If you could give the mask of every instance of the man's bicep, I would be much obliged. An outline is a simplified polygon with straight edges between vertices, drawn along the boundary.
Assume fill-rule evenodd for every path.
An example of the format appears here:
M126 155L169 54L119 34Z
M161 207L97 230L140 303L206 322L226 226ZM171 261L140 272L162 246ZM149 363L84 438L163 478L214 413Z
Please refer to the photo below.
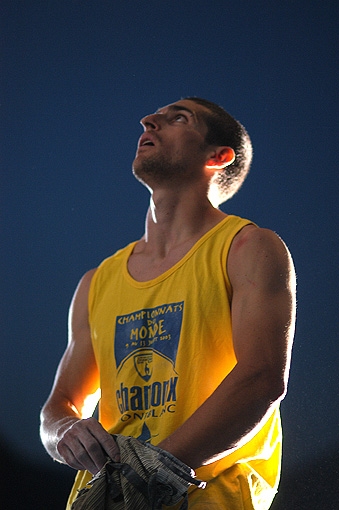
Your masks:
M80 417L83 417L84 407L87 398L92 395L97 391L99 384L99 378L98 371L93 351L91 345L82 341L78 343L78 338L74 338L68 345L66 350L60 362L55 379L51 396L55 402L59 401L72 407L78 413Z
M234 348L238 362L246 363L254 367L283 371L287 368L292 337L292 324L290 298L286 293L282 292L272 295L261 291L255 295L235 296L232 309L232 325Z
M294 330L295 300L295 280L292 260L285 246L273 232L259 229L252 229L245 232L240 242L234 244L230 259L229 266L230 277L233 289L232 308L232 324L234 347L238 362L255 370L261 370L276 374L278 384L286 381L288 372L292 339Z
M55 401L62 400L75 408L80 415L87 397L93 394L98 389L99 383L99 376L95 358L92 346L90 329L88 321L88 296L89 288L94 271L89 272L83 277L78 286L73 297L70 309L69 318L69 338L67 347L63 356L59 364L51 396Z

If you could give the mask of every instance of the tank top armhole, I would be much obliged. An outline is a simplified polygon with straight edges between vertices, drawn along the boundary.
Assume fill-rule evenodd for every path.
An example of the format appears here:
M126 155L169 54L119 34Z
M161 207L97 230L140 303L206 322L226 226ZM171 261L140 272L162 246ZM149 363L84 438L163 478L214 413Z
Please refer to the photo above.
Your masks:
M223 249L222 256L222 264L224 275L227 292L230 300L231 300L233 293L232 287L228 273L227 267L229 254L234 240L236 236L243 228L247 226L252 225L256 226L255 222L238 217L234 217L238 220L238 224L234 228L234 233L232 237L226 241Z
M97 288L100 283L100 279L105 276L105 269L110 266L115 257L120 256L124 256L125 253L129 254L132 250L136 242L132 242L125 247L116 251L114 254L104 259L98 266L93 276L89 287L88 298L88 309L89 321L91 325L92 312L97 293Z
M88 315L90 325L91 323L91 319L93 307L93 304L95 299L96 287L96 283L100 270L100 265L99 265L94 273L89 287L88 296Z

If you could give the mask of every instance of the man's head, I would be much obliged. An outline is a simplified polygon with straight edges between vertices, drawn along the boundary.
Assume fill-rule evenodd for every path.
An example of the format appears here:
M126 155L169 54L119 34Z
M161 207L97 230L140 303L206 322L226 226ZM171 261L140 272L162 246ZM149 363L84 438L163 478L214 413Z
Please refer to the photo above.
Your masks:
M156 186L173 186L175 190L184 183L191 185L198 179L202 179L207 187L208 197L215 207L229 198L239 189L249 170L252 154L250 140L243 126L219 106L203 99L188 97L159 109L153 114L144 117L141 121L145 131L144 135L140 138L136 157L133 164L133 171L137 178L152 190Z
M206 108L201 114L207 127L207 133L205 139L206 145L225 146L231 147L235 153L235 157L232 163L225 165L221 171L215 173L211 181L209 197L214 206L224 202L230 198L239 190L245 179L249 171L253 154L251 140L244 126L221 107L214 103L201 98L193 97L187 97L186 100L192 101Z

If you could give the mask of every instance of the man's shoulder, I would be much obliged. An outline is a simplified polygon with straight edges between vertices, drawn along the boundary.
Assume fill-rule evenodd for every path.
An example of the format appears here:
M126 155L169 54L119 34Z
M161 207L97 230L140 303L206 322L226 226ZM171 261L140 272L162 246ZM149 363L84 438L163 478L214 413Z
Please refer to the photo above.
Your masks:
M286 245L279 235L272 230L265 228L261 228L254 225L248 225L241 230L234 239L229 255L228 268L231 279L240 276L247 281L250 277L250 275L257 274L265 275L265 277L281 277L284 275L290 276L295 273L291 255Z
M97 268L97 270L99 270L108 266L112 264L118 263L118 264L128 256L129 254L133 249L137 241L134 241L121 248L118 249L113 253L104 258L99 264Z
M239 231L235 237L232 246L233 252L250 252L258 250L277 250L282 252L286 252L287 248L280 236L271 229L259 227L254 224L248 224Z

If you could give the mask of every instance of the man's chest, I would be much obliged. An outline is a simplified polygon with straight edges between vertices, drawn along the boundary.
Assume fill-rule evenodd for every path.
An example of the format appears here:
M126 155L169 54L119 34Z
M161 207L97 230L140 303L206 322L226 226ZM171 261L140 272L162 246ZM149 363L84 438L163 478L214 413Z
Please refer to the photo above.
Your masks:
M174 249L165 256L161 257L155 255L144 251L135 250L130 256L127 263L127 268L131 277L137 281L143 282L152 280L160 276L180 262L190 250L194 244L194 241L190 241Z

